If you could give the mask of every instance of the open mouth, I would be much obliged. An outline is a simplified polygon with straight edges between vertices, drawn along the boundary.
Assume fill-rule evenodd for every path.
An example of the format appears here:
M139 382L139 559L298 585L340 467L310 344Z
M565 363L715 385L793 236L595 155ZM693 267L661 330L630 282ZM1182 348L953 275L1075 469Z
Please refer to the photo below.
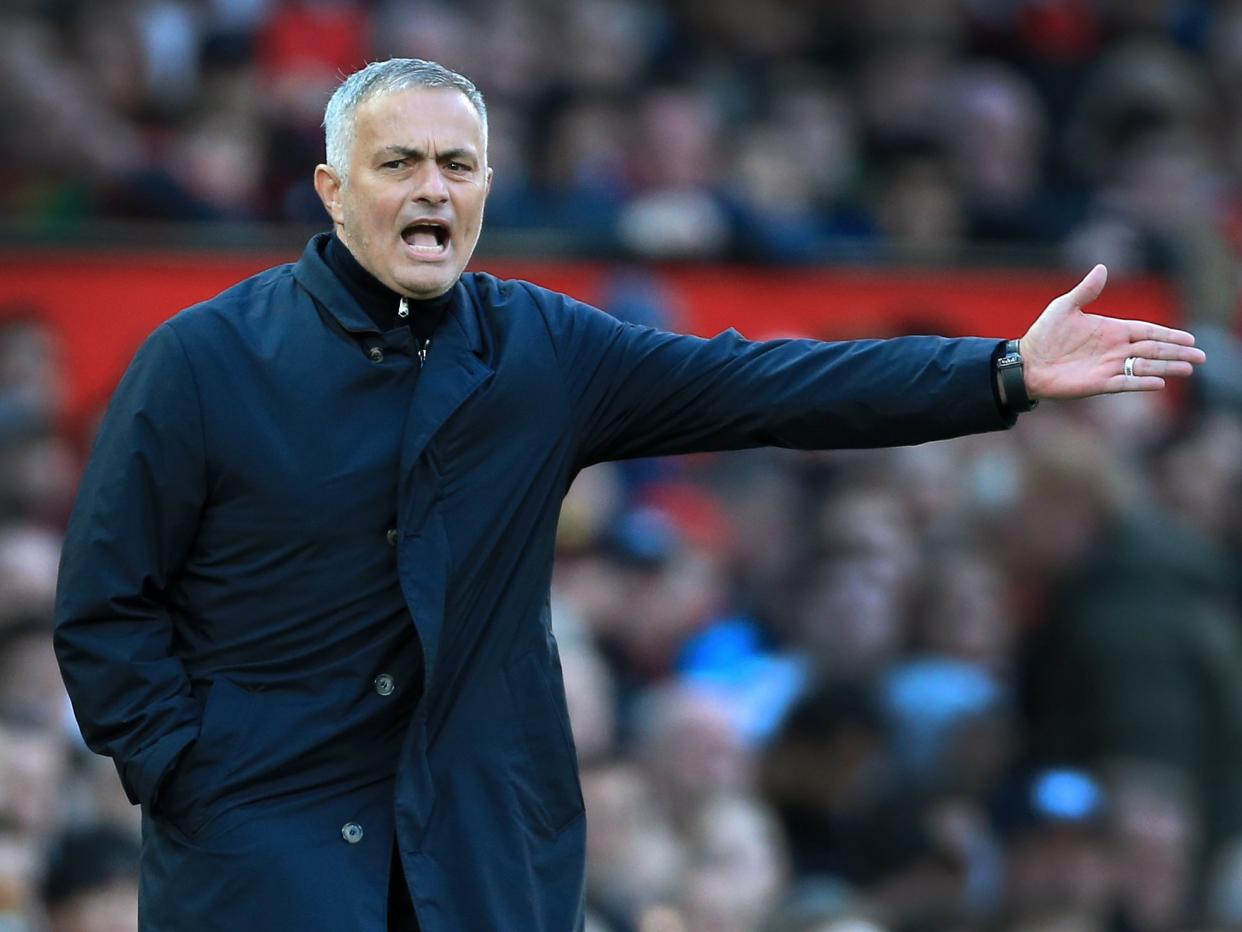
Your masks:
M438 221L420 220L407 225L402 231L402 239L416 255L432 258L441 256L447 252L449 240L449 230L447 224Z

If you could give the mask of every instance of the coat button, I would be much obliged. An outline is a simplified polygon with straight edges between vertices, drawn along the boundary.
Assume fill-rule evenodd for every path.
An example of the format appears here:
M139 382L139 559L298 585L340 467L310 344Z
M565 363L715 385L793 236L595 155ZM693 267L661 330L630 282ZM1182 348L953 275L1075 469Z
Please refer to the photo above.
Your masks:
M374 681L374 687L377 694L385 697L391 695L395 689L395 680L390 674L384 673L377 676Z
M396 546L398 542L398 530L395 528L389 528L386 533L386 537L387 543L391 546Z
M362 840L364 833L362 828L358 823L352 822L348 822L342 827L341 832L342 836L347 843L352 844L356 844Z
M377 346L371 346L368 351L368 355L371 361L375 363L381 363L384 358L383 350Z

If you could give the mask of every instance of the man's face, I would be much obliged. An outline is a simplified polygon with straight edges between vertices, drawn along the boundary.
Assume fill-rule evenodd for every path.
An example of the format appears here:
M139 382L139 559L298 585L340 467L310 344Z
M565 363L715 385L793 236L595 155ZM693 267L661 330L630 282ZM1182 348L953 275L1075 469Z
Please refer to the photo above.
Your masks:
M479 235L493 171L487 166L481 119L466 96L456 89L416 87L368 99L357 108L348 176L344 185L332 168L321 164L316 170L316 188L334 222L338 235L364 267L392 290L422 300L443 294L454 285L473 253Z

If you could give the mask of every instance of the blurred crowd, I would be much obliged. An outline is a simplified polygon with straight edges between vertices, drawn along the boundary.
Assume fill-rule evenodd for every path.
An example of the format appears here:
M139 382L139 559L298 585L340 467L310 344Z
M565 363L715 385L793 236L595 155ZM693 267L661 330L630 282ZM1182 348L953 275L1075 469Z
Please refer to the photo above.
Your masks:
M1213 341L1208 375L1177 396L1128 396L1041 407L1010 432L900 450L810 454L770 451L594 466L577 479L563 512L552 604L588 812L589 932L1222 932L1242 929L1242 359L1232 342L1242 230L1242 3L1177 0L498 0L449 4L395 0L7 0L0 12L0 144L7 170L0 213L36 228L81 230L102 219L325 223L308 171L322 157L321 106L341 73L387 54L431 57L473 76L489 99L495 182L487 224L531 233L561 229L600 254L770 260L953 258L965 246L1009 241L1046 247L1070 262L1173 274L1189 321ZM0 313L0 932L128 932L136 927L138 822L109 763L83 748L51 652L52 607L61 534L89 439L66 427L57 342L35 315Z
M565 503L554 604L589 815L589 899L601 929L703 932L1078 931L1242 929L1242 420L1238 412L1128 395L1038 410L1011 432L901 450L815 454L764 451L667 463L599 466L582 475Z
M473 77L489 100L494 185L488 228L569 233L553 243L604 253L808 262L825 256L951 258L965 247L1016 242L1066 254L1077 266L1105 260L1115 272L1217 260L1242 239L1242 4L1225 0L464 0L8 0L0 13L0 97L7 182L0 193L0 213L34 227L71 231L99 218L193 222L231 221L324 224L309 168L322 158L322 106L340 77L372 59L394 55L430 57Z

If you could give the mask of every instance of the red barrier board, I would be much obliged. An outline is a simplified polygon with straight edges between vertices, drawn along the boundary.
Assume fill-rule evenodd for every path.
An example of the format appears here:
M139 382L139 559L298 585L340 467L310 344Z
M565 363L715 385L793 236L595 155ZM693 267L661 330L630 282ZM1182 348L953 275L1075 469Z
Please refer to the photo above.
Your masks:
M605 303L618 276L641 276L653 284L673 313L675 328L707 335L733 326L752 339L797 334L829 339L892 335L905 332L1018 336L1051 298L1075 283L1064 271L1002 270L917 270L882 268L751 268L731 266L638 266L529 260L486 260L475 267L501 276L524 278L592 303ZM75 251L14 250L0 253L0 316L30 312L47 320L60 337L71 418L87 414L105 400L139 341L154 327L181 308L203 300L264 267L297 258L292 255L135 251ZM1112 283L1098 304L1101 313L1173 323L1177 319L1175 296L1165 283L1151 279L1131 279Z

